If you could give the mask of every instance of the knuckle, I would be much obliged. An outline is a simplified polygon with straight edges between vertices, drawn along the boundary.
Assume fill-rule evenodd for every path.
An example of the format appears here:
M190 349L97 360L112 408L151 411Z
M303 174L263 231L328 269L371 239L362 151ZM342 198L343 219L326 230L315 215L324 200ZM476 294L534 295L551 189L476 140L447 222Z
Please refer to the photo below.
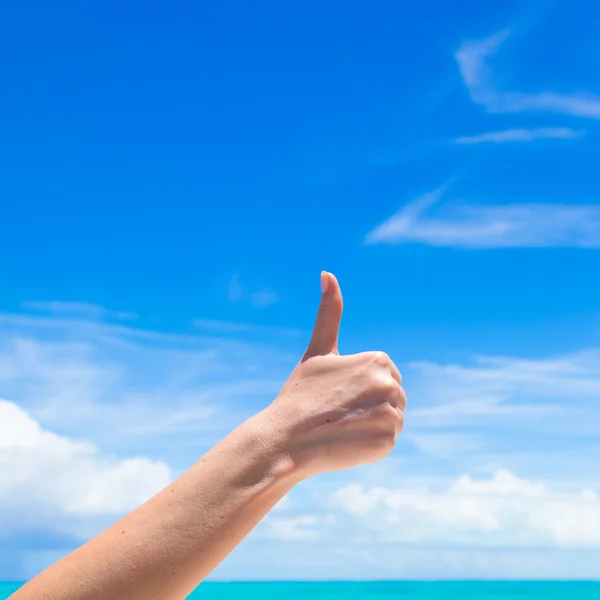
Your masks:
M407 406L407 396L405 390L400 386L399 385L398 406L402 412L403 411L405 410Z
M386 401L393 405L398 407L402 410L405 410L406 406L406 394L401 385L396 380L391 377L387 377L382 379L378 379L374 385L376 393L380 396L383 401Z
M396 435L400 434L404 427L404 416L402 412L401 411L397 411L396 424L396 429L395 431Z
M299 367L304 372L315 375L324 373L336 367L335 356L331 355L319 355L306 358L300 362Z
M387 400L394 402L399 394L400 386L394 379L390 377L385 379L387 380L380 386L380 391Z
M398 414L397 409L393 405L389 403L385 403L381 409L382 416L386 422L386 423L395 424Z
M385 436L391 432L395 435L399 434L402 430L404 425L404 415L400 408L394 404L386 402L377 407L377 418L376 420L379 424L380 434Z
M399 382L401 385L403 381L403 377L402 374L398 369L397 371L399 378Z
M404 422L404 417L402 412L394 405L386 402L386 403L380 405L376 410L376 415L374 420L374 424L377 423L377 428L380 436L397 435L402 430Z
M391 364L391 360L388 354L382 351L376 351L371 354L371 362L373 366L381 368L386 368Z

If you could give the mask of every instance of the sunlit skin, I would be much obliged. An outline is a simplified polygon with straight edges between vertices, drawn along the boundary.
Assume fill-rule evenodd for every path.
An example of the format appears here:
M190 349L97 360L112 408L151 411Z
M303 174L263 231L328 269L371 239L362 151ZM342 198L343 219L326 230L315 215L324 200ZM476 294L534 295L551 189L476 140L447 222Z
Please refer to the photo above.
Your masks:
M12 596L12 600L181 600L191 593L248 534L280 499L297 484L316 474L340 470L378 461L389 454L402 427L406 399L398 369L384 352L371 352L342 356L338 353L338 336L343 308L342 295L336 278L328 273L321 273L322 297L313 333L307 350L276 398L269 406L240 425L174 482L136 510L34 578Z

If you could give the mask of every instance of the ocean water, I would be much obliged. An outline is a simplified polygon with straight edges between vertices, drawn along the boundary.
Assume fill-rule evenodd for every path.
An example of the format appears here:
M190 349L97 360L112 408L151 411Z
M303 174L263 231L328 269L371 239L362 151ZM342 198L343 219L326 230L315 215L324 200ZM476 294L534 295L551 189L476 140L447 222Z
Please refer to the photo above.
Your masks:
M300 582L220 583L208 582L201 585L194 593L189 596L189 600L263 600L267 599L288 600L390 600L496 600L600 600L600 582L470 582ZM0 600L5 600L23 584L16 583L0 583Z

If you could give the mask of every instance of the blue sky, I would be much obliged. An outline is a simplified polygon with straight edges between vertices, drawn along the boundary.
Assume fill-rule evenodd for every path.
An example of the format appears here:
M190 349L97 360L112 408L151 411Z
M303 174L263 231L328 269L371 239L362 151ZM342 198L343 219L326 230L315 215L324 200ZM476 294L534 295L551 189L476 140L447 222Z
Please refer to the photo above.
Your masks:
M404 373L409 399L405 432L392 457L376 466L316 479L297 488L214 575L225 579L282 578L597 577L594 560L600 545L600 410L600 284L594 278L600 256L600 206L597 182L600 106L597 9L590 1L506 2L501 4L425 2L212 2L18 2L1 8L0 195L0 442L0 579L30 576L150 496L235 425L270 402L305 348L318 302L320 269L336 273L347 305L341 334L341 352L381 349L389 353Z

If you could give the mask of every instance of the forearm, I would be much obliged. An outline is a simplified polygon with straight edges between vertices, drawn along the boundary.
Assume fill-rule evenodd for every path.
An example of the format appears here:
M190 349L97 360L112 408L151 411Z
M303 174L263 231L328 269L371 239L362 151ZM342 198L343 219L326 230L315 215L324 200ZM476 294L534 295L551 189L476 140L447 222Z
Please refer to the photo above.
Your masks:
M235 430L178 479L138 509L33 579L13 596L14 600L101 600L183 599L221 562L298 480L281 438L273 431L261 413Z

